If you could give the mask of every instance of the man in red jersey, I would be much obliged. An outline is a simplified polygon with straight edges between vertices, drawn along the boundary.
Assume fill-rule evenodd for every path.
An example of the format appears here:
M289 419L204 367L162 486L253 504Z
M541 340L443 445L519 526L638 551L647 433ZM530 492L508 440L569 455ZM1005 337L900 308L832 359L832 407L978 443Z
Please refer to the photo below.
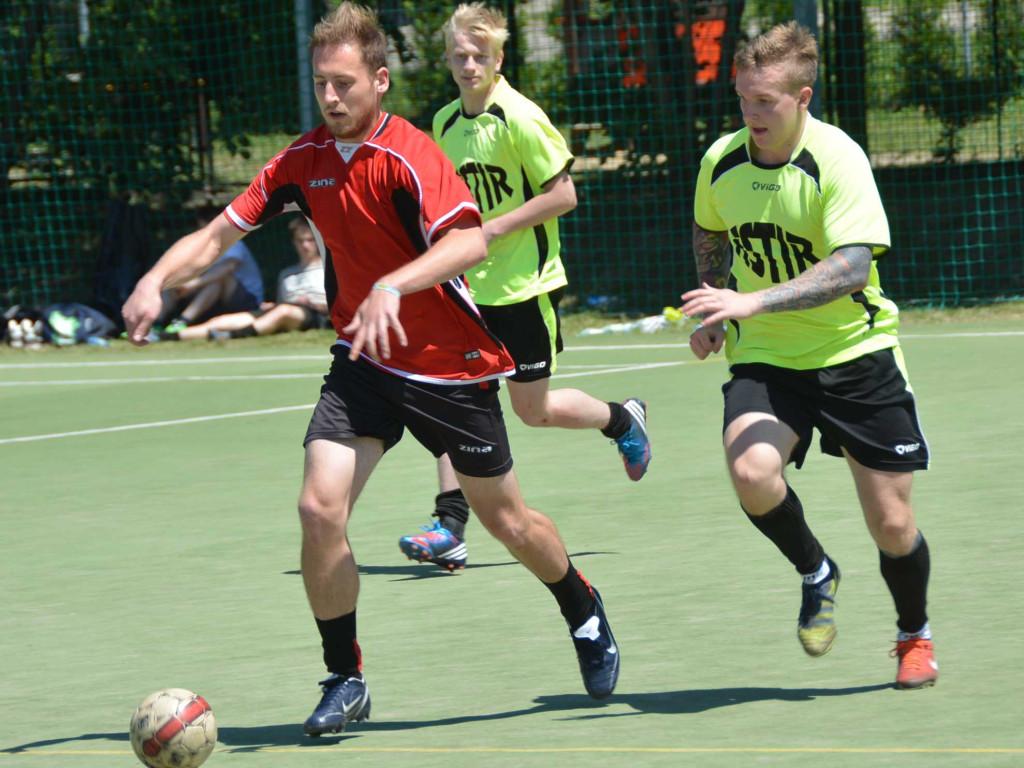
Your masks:
M298 508L303 532L301 563L305 588L321 636L328 672L321 700L303 726L310 736L343 730L348 722L368 718L371 707L356 636L357 568L345 531L355 501L384 452L399 441L405 427L436 456L448 453L469 504L486 528L551 590L569 626L586 689L595 699L610 696L617 680L620 658L598 594L571 564L553 521L525 505L518 488L498 398L498 380L515 369L507 352L484 325L460 276L487 256L479 212L467 188L439 148L406 120L382 111L381 100L388 88L387 41L371 10L346 2L316 26L310 41L314 86L324 123L273 158L216 221L176 242L140 281L122 309L130 341L142 346L160 307L160 291L200 272L242 236L285 210L300 210L310 221L323 248L329 313L338 337L333 360L305 438L305 470Z

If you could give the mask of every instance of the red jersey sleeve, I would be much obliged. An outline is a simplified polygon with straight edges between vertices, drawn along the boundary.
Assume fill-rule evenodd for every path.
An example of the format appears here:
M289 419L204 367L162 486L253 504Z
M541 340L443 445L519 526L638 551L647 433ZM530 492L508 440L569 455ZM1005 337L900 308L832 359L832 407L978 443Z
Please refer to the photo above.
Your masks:
M250 232L284 211L301 210L302 186L297 181L312 156L311 152L322 145L322 128L318 128L298 140L268 162L243 193L237 196L224 212L235 226L245 232Z
M417 175L422 196L420 203L428 246L433 244L445 229L460 220L482 225L481 215L467 185L458 174L450 160L435 143L420 132L421 145L413 155L411 171Z

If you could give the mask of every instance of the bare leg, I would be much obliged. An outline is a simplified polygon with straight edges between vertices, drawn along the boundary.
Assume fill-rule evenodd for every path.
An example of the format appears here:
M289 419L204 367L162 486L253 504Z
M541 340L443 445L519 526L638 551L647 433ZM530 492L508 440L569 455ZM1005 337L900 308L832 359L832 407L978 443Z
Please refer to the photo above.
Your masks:
M747 413L732 421L727 428L723 438L730 475L743 509L752 516L763 515L778 506L786 496L787 488L783 473L783 469L798 441L798 437L791 428L776 419L773 415L764 413Z
M178 332L178 338L182 340L207 339L210 329L229 331L236 330L253 325L255 318L251 312L239 312L216 316L203 323L187 327Z
M568 388L549 390L550 380L546 378L528 382L508 381L508 388L513 410L523 423L532 427L558 427L571 429L606 428L611 420L611 410L608 404L580 390Z
M892 472L870 469L858 463L844 451L853 476L868 529L877 545L884 553L898 557L910 553L917 539L918 531L910 501L913 472Z
M437 459L437 466L439 485L439 490L443 493L458 489L460 487L457 477L447 453Z
M193 296L186 307L180 314L181 319L190 324L214 307L224 294L224 284L220 282L215 282L207 285L197 291Z
M568 569L568 559L563 542L553 522L543 514L526 506L514 474L511 470L500 477L478 478L456 473L459 483L471 507L487 530L505 546L524 565L542 581L549 584L562 580Z
M319 619L330 619L350 613L355 610L359 589L358 571L347 536L347 524L352 508L367 480L383 453L381 441L371 438L358 438L344 441L314 440L307 446L303 486L299 502L299 512L303 535L301 558L302 574L307 595L314 616Z
M278 304L252 322L254 329L258 335L267 335L297 330L301 327L306 315L302 308L292 304Z

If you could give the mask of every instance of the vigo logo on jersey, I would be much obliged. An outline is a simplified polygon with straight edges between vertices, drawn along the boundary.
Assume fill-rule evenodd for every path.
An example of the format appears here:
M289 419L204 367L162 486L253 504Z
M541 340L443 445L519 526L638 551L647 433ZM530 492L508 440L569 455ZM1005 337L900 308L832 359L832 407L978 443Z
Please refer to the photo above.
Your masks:
M481 212L487 212L497 207L507 198L514 194L513 188L508 184L506 171L501 167L472 162L466 162L457 171L467 184Z
M763 278L767 275L772 283L787 282L821 260L812 253L813 246L809 240L785 231L781 226L766 222L749 222L730 228L729 233L730 241L735 255L758 277Z

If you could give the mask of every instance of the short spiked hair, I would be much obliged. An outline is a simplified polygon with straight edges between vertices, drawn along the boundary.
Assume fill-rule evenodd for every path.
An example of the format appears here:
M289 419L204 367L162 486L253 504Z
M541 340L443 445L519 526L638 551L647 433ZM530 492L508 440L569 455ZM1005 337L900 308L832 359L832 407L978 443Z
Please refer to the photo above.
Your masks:
M805 87L813 87L817 77L818 61L818 47L817 42L809 30L794 20L784 24L778 25L755 38L737 52L734 59L737 71L746 71L768 67L778 64L785 64L790 84L796 90Z
M346 0L334 11L323 18L315 27L309 39L309 51L311 55L318 49L323 49L346 45L358 46L363 61L372 73L387 65L387 39L373 10Z
M446 51L450 53L456 32L463 31L486 40L494 52L501 51L509 35L506 17L501 11L487 6L483 2L461 3L442 28L444 34Z

